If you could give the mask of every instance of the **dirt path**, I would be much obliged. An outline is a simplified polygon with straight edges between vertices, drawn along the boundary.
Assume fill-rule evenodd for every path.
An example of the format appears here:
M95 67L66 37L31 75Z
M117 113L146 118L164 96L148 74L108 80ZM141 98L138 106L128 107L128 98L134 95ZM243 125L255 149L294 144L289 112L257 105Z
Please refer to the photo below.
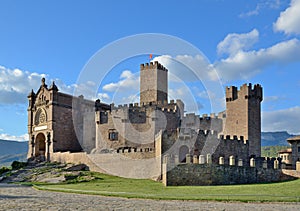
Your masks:
M164 201L154 200L134 199L130 199L89 195L40 191L34 189L30 187L8 184L0 184L0 210L244 210L242 211L251 210L268 210L272 211L279 210L300 210L300 203L261 203L237 203L215 202L187 201Z

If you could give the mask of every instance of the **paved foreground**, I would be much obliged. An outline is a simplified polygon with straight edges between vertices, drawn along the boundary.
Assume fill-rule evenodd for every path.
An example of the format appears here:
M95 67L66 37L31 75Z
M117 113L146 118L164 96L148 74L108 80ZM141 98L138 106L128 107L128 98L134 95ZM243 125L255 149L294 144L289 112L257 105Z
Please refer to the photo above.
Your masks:
M31 187L9 184L0 184L0 210L244 210L242 211L251 210L268 210L272 211L277 210L300 210L300 203L274 203L270 204L264 203L236 203L214 202L188 201L166 201L137 199L127 199L123 198L88 195L65 193L42 191L35 190Z

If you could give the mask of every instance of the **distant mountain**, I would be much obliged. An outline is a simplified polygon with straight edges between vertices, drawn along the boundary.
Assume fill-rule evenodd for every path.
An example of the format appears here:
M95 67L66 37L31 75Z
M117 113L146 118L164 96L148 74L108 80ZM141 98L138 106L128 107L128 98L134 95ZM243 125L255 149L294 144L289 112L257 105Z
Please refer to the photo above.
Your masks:
M262 132L261 136L261 140L262 146L288 146L288 144L286 140L287 139L294 136L290 134L285 131L282 131L278 132Z
M0 156L0 169L3 166L11 166L12 162L15 161L26 161L27 159L27 153L23 153L21 154L13 154Z
M12 163L11 162L16 160L21 161L25 161L26 159L28 148L28 142L19 142L15 141L1 140L0 138L0 167L3 166L8 166Z
M2 140L0 138L0 156L4 155L13 154L17 154L24 153L28 151L28 142L20 142L16 141Z

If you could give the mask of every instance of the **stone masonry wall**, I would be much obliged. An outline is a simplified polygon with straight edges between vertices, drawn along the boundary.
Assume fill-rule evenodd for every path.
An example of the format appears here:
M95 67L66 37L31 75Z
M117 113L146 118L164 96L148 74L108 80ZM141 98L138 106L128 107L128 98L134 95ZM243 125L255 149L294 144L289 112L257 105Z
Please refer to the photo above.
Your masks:
M234 156L236 164L240 158L244 164L247 164L249 159L249 146L248 141L244 140L243 141L243 137L230 136L222 137L218 137L217 133L211 133L214 131L204 131L200 130L197 134L194 130L189 130L188 133L185 133L187 129L181 130L179 136L174 133L169 135L166 133L164 133L163 138L163 153L167 153L174 156L180 154L180 150L183 146L188 148L188 152L185 152L192 156L197 155L195 156L204 155L205 158L209 153L212 157L212 162L217 164L219 161L219 157L224 157L225 161L225 164L228 164L228 159L230 156ZM185 157L185 153L181 156Z
M261 148L260 150L261 142L261 113L260 104L262 100L262 87L257 84L253 88L251 84L245 84L239 88L240 90L233 86L226 88L226 118L225 127L223 132L224 136L229 135L243 136L245 140L249 140L249 151L250 155L254 155L259 158L261 154Z
M159 133L159 130L173 132L178 128L180 120L180 111L176 103L173 100L170 104L162 105L155 105L155 104L140 106L131 104L117 107L112 107L112 110L104 113L100 111L96 111L96 145L97 151L105 149L137 148L154 148L154 141L155 135ZM116 140L109 140L109 132L116 132L118 137Z
M91 160L88 156L86 152L79 152L75 153L65 152L54 152L56 153L51 153L51 160L52 162L56 161L57 162L64 163L85 164L89 167L89 170L103 173L107 173L106 172L97 166L96 163Z
M293 177L288 176L282 173L282 169L268 169L239 166L216 165L212 164L179 164L173 168L165 166L168 164L163 164L163 169L164 173L163 178L163 183L168 186L199 185L219 185L240 184L261 183L270 182L285 181L283 180L293 179ZM168 167L169 171L165 172Z
M90 151L93 146L92 141L94 141L95 132L94 119L94 101L85 100L83 96L79 97L75 97L62 93L56 93L55 99L56 99L52 106L52 110L53 120L52 124L53 134L53 152L64 151L78 152L85 148L85 150Z
M53 133L53 150L54 152L61 151L80 151L81 147L77 139L76 134L74 128L72 116L72 109L70 108L65 107L57 105L53 107L53 119L55 120L52 124L53 130L56 133Z
M163 103L163 102L168 100L168 73L167 75L168 70L162 66L162 65L157 62L151 62L150 64L146 63L147 64L141 64L140 69L140 103L143 104L147 104L151 102L155 102L159 101Z

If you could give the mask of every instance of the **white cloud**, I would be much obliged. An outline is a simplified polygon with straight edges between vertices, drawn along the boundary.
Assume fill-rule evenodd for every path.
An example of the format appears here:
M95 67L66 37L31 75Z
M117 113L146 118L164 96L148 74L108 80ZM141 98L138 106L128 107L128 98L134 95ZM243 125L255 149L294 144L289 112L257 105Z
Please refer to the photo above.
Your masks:
M204 99L208 99L209 97L208 93L205 91L198 91L197 94L197 96Z
M249 17L258 15L259 13L260 8L258 4L255 9L244 13L242 13L238 16L241 18Z
M99 98L102 100L109 100L110 98L107 93L97 93L98 87L94 82L89 81L83 84L76 84L66 85L63 81L59 79L49 80L49 76L45 74L33 73L27 71L23 71L19 69L11 69L0 66L0 104L23 104L27 102L27 96L32 88L36 92L41 84L41 78L46 77L46 84L48 84L48 88L54 80L60 92L71 94L75 94L77 96L82 94L87 99L96 100L94 99ZM128 75L124 74L124 78Z
M183 101L185 105L185 110L189 112L199 113L199 110L203 108L203 105L197 100L196 96L193 95L192 91L188 86L180 84L176 84L173 88L169 89L169 100L174 100L179 99Z
M218 51L224 53L229 53L228 57L216 61L212 64L202 55L191 56L189 55L179 55L174 58L168 55L165 55L154 58L154 60L159 62L169 69L169 77L170 81L182 81L186 82L191 81L218 81L219 77L226 82L234 80L247 80L261 72L265 68L269 66L278 64L281 65L292 62L296 62L300 61L300 41L296 38L281 42L267 48L263 48L256 50L245 50L252 46L258 39L258 31L254 28L251 32L239 35L237 34L231 34L218 44ZM196 76L195 72L197 73L198 77Z
M263 48L256 50L248 50L258 39L259 32L255 29L250 32L241 35L235 34L229 34L224 40L219 43L217 48L219 53L229 53L228 57L216 61L212 64L202 55L191 56L189 55L180 55L173 57L165 55L154 58L154 60L159 62L169 69L169 81L185 81L183 82L192 81L218 81L220 75L222 81L228 82L234 80L247 80L261 72L266 67L277 64L282 65L292 62L296 62L300 61L300 41L296 38L281 42L267 48Z
M189 112L199 112L199 109L203 108L203 104L198 102L200 97L192 90L194 85L201 87L206 90L207 96L205 105L205 109L211 109L211 111L217 111L222 108L222 105L216 100L222 98L223 100L224 92L223 87L218 75L212 64L208 60L204 55L197 55L193 56L189 55L178 55L174 57L167 55L164 55L154 58L154 61L157 61L166 67L169 71L169 91L170 99L181 99L185 102L186 106L186 110ZM207 106L210 105L210 108Z
M300 107L296 105L296 107L289 108L287 109L268 112L262 112L262 130L267 132L268 131L287 131L292 134L300 134L300 129L299 125L300 119Z
M4 140L19 141L28 141L28 134L24 134L19 136L11 135L5 133L1 133L3 134L0 134L0 139Z
M279 17L273 26L275 31L282 31L286 34L300 34L300 9L300 1L298 0L292 0L290 5L285 11L281 12Z
M110 92L114 92L118 91L119 92L124 92L129 90L127 89L134 90L138 90L139 88L139 78L138 74L135 74L128 70L126 70L122 72L120 78L121 80L115 83L110 83L103 86L103 90L106 91Z
M284 96L264 96L263 103L263 107L265 111L270 111L275 110L276 106L282 101L286 101L288 99Z
M268 103L271 102L272 103L277 101L283 98L279 97L280 96L265 96L264 99L264 103Z
M236 54L240 51L245 50L247 50L255 44L258 40L259 36L259 32L255 29L254 28L251 32L242 34L232 33L233 34L228 34L223 41L220 42L217 46L217 50L219 54L227 54L232 55Z
M297 39L292 39L290 40L281 42L268 48L250 51L240 51L233 55L232 55L225 59L215 62L214 66L220 76L223 80L228 81L238 79L248 79L253 76L257 74L264 68L270 65L279 64L284 64L286 63L300 61L300 41Z
M18 69L13 69L13 70L0 66L0 104L12 104L25 103L27 100L27 95L30 91L31 88L36 89L39 87L40 83L42 77L46 77L46 74L31 73L27 71L23 71Z
M140 101L140 99L139 92L133 92L127 91L129 92L123 92L121 93L117 92L112 98L112 102L116 105L114 106L127 104L134 103L139 103Z
M140 102L140 98L138 93L136 94L132 94L127 97L126 96L121 98L121 101L117 104L123 104L134 103L138 103Z
M169 71L169 79L172 81L186 81L184 82L191 81L214 80L218 80L218 77L216 73L212 67L211 67L210 63L207 58L203 55L197 55L193 56L189 55L178 55L174 58L168 55L163 55L154 58L153 61L157 61L167 68Z
M254 16L256 16L260 14L261 10L266 9L278 9L280 6L281 5L280 0L263 0L263 1L257 4L254 10L251 10L247 12L243 13L240 14L239 17L242 18Z
M104 91L113 93L112 94L112 99L111 97L112 102L116 104L117 105L126 104L135 102L139 102L139 86L140 80L139 73L133 73L129 70L124 70L121 74L119 78L120 80L116 82L107 84L104 85L102 89ZM100 95L104 98L109 99L110 99L109 95L105 93Z
M101 100L102 101L110 100L110 96L106 93L98 93L97 96L97 98Z

